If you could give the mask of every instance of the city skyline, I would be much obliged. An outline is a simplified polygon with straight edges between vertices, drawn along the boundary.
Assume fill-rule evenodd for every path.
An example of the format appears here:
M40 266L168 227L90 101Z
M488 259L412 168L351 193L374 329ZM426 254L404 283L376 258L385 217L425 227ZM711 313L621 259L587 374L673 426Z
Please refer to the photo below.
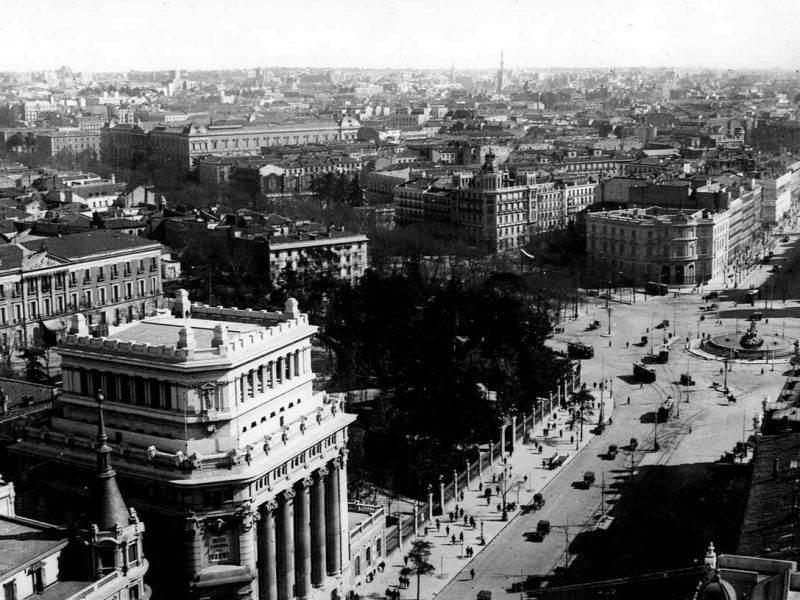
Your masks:
M67 4L49 0L34 0L25 12L0 24L0 33L10 48L24 48L24 52L8 53L0 62L0 71L52 70L66 65L79 72L176 69L192 70L267 67L349 68L492 69L499 65L500 50L505 50L505 69L544 68L704 67L742 69L795 68L800 42L791 35L790 24L800 18L800 5L782 0L754 3L748 0L710 1L696 4L684 0L670 5L624 0L554 2L547 0L523 3L512 0L425 3L420 0L390 1L368 9L351 0L339 0L334 3L306 0L288 4L247 0L237 3L234 11L221 14L218 6L207 0L145 0L134 5L126 0L116 3L114 12L95 0L76 0ZM97 29L106 42L87 45L76 32Z

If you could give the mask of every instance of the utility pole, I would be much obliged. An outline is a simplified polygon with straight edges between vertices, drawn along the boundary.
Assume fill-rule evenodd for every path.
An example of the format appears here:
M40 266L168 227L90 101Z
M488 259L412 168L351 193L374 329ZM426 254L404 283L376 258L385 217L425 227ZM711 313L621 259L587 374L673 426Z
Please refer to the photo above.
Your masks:
M566 542L565 553L565 568L569 568L569 555L570 551L569 550L569 519L568 515L566 519L565 530L565 538Z
M657 429L658 419L658 410L656 410L654 420L654 451L658 451L660 447L658 443L658 439L657 437L658 433Z
M605 491L604 480L604 471L601 471L601 518L605 517L604 516L604 495Z

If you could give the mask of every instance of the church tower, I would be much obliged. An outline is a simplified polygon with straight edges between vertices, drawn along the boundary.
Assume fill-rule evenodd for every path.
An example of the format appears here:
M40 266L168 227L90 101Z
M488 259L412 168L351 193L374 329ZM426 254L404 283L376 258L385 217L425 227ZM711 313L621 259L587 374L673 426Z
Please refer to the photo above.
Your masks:
M97 467L92 498L91 512L87 519L89 526L80 530L77 536L85 549L85 576L93 580L98 580L116 571L129 580L121 592L120 600L146 600L151 594L143 579L148 569L148 562L143 555L142 536L145 528L133 508L128 508L119 489L116 479L116 473L109 462L112 448L108 445L102 406L104 398L102 391L98 391L95 398L98 406L98 429L96 447Z

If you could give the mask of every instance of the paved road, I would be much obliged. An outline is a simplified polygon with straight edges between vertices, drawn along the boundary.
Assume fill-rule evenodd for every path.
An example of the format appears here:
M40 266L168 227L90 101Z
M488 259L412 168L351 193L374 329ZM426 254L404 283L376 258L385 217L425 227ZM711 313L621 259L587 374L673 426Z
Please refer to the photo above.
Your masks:
M789 364L780 362L773 372L772 365L737 363L727 375L728 386L734 390L739 402L730 406L711 383L724 381L721 361L701 359L685 351L686 337L696 338L698 331L715 334L736 329L736 320L723 318L725 310L733 307L733 301L722 302L723 324L711 319L699 321L701 300L699 293L672 297L638 299L636 304L611 303L613 336L606 336L608 318L603 301L589 307L577 321L567 324L563 335L553 340L556 347L565 350L566 342L578 340L595 346L596 358L583 362L583 379L591 386L604 380L614 389L617 404L613 423L602 436L596 438L545 488L546 508L536 513L520 514L444 588L437 598L456 600L473 597L480 590L491 590L495 600L520 594L511 586L530 574L546 575L566 562L567 539L595 528L601 512L601 472L607 472L605 502L614 501L612 483L626 481L631 470L631 453L623 449L612 462L603 456L610 442L626 448L631 437L638 438L641 451L634 453L636 471L644 465L708 465L752 433L753 419L764 397L777 397ZM679 340L671 345L670 363L656 366L657 382L642 387L632 379L632 363L650 352L650 345L643 347L633 345L643 334L656 339L656 345L673 329ZM669 395L681 400L671 420L654 431L653 414ZM772 334L784 326L787 337L800 335L800 318L783 318L761 326ZM553 531L543 542L529 541L539 519L550 520ZM588 489L576 489L573 485L588 470L596 472L596 484ZM680 373L688 370L696 382L688 392L678 382ZM744 288L764 277L764 271L756 271L740 286ZM586 331L587 324L597 318L603 325L600 330ZM671 321L669 330L651 328L665 318ZM655 434L660 445L660 452L652 452ZM475 580L470 579L469 570L475 570ZM738 322L741 331L747 323Z

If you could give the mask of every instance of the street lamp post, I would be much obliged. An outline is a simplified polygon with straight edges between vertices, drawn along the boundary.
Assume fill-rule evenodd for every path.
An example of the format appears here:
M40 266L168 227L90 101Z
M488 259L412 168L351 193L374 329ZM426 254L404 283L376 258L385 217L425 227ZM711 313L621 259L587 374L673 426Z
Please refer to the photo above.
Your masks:
M507 498L507 481L508 471L507 458L503 458L503 471L502 504L502 510L501 521L508 521Z

